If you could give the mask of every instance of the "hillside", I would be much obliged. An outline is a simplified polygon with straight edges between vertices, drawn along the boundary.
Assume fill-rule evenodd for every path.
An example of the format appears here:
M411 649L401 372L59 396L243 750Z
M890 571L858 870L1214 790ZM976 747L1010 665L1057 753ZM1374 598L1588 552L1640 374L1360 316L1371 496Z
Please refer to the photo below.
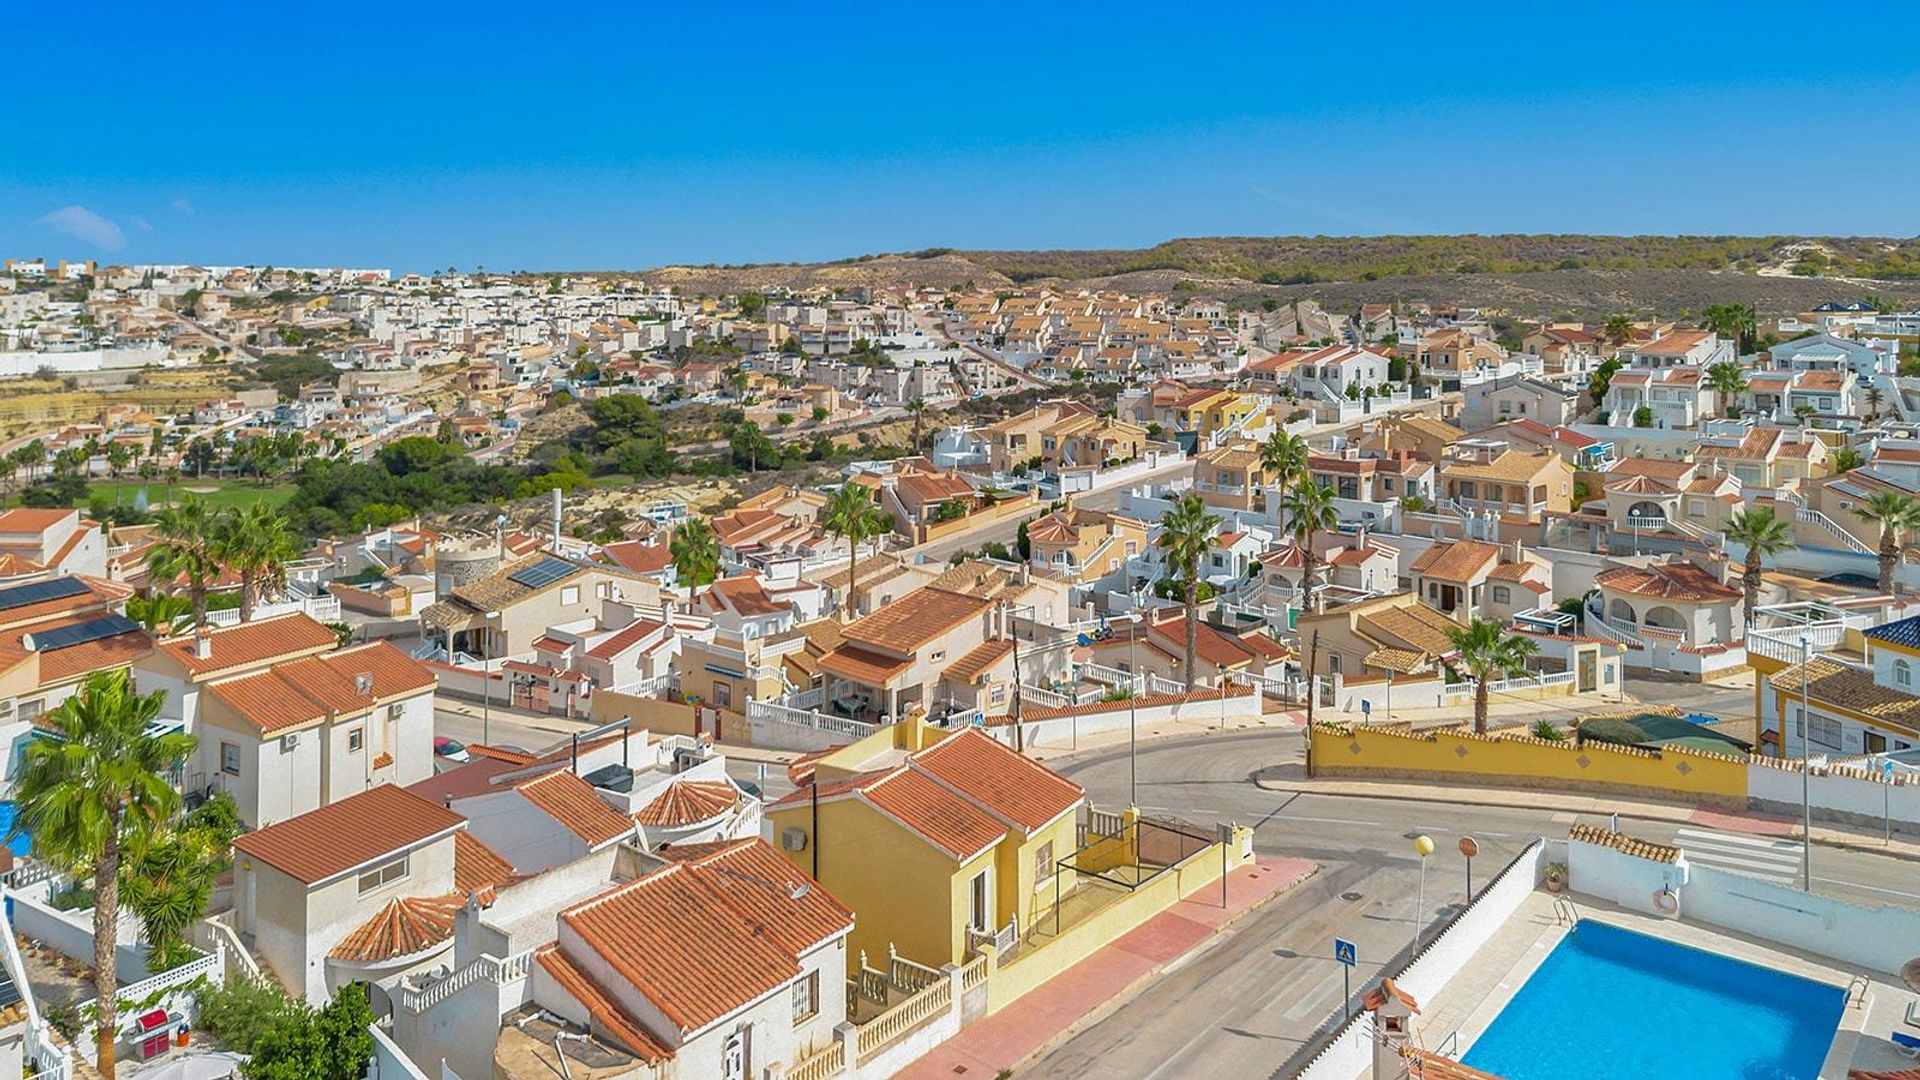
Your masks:
M660 268L642 273L648 281L689 292L719 294L746 288L847 288L888 285L1009 287L1042 282L1160 292L1179 291L1219 295L1246 306L1267 299L1311 298L1340 311L1371 301L1433 301L1487 307L1523 316L1585 316L1616 311L1680 316L1717 303L1748 303L1770 315L1803 310L1824 300L1873 294L1904 306L1920 305L1920 238L1695 237L1550 235L1225 238L1178 239L1140 250L966 251L935 249L814 264Z

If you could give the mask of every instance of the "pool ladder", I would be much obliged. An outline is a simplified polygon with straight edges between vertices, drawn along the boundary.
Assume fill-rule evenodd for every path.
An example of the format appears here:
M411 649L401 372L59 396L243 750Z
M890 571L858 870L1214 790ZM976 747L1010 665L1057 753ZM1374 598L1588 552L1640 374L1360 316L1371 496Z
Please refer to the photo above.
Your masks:
M1846 1002L1849 1007L1862 1007L1866 1005L1870 988L1870 979L1865 973L1855 973L1849 980L1846 989Z
M1556 925L1562 924L1570 926L1578 922L1580 917L1576 908L1572 901L1564 896L1554 898L1553 907Z

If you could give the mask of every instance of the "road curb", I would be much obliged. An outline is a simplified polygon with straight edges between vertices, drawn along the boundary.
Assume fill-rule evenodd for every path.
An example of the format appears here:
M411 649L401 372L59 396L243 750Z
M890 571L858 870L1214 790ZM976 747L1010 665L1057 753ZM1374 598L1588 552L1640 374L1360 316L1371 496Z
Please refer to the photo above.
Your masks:
M1027 1066L1113 1014L1136 998L1152 984L1164 976L1169 967L1197 957L1218 946L1228 931L1248 917L1317 876L1323 867L1316 861L1307 872L1285 887L1268 894L1213 928L1208 936L1192 948L1168 961L1155 965L1088 1012L1074 1021L1008 1068L1009 1073L1017 1074Z
M1313 795L1409 802L1426 802L1474 806L1497 809L1513 809L1584 814L1594 814L1598 811L1540 802L1519 802L1490 799L1445 791L1397 792L1339 790L1335 787L1296 783L1278 783L1255 779L1254 785L1261 790ZM1838 840L1816 832L1815 843L1820 846L1920 863L1920 850L1904 850L1853 838L1842 833ZM1654 821L1672 824L1694 824L1690 813L1677 811L1665 814L1627 808L1612 812L1624 819Z

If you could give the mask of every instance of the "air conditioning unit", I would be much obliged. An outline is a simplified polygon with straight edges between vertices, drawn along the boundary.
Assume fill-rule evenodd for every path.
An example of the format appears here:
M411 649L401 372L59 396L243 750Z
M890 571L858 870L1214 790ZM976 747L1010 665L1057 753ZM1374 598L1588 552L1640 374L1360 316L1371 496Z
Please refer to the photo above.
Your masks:
M297 732L283 735L280 740L280 746L281 752L285 753L290 752L297 748L299 744L299 735Z
M808 840L805 830L795 827L783 829L781 836L781 847L785 850L792 852L802 851L806 848Z

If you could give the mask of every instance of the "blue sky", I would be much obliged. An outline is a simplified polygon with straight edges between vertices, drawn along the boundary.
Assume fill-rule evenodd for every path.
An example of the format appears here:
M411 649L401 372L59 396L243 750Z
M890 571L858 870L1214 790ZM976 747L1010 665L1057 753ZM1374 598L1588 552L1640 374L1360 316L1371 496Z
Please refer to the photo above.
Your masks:
M1613 2L1609 5L1333 4L841 5L827 4L493 4L450 5L10 4L9 107L0 110L0 254L135 261L569 269L826 258L921 248L1136 247L1177 236L1466 232L1920 234L1920 52L1920 4L1848 5L1844 24L1824 5Z

